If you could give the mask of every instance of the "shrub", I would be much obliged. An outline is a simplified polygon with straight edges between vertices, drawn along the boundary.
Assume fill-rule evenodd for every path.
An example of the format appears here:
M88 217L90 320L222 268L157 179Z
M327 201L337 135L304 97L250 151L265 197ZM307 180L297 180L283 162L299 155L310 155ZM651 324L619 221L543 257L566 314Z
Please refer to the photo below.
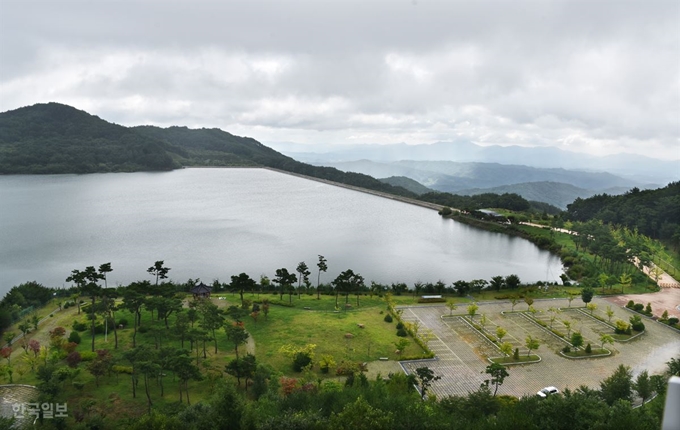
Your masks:
M79 345L74 342L67 342L63 347L64 351L67 353L71 353L75 351L78 346Z
M68 355L66 359L68 366L75 369L82 360L81 354L77 351L73 351Z
M424 298L420 297L417 301L419 303L445 303L447 299L443 298Z
M141 326L137 328L138 333L139 333L143 334L148 332L148 328L145 326Z
M404 324L400 321L399 321L396 326L396 328L397 330L404 329Z
M320 368L322 373L329 373L330 368L335 367L336 363L332 355L323 355L320 360L319 362Z
M635 304L633 300L629 300L629 301L626 305L627 308L632 309L634 308Z
M112 365L112 370L114 373L123 374L132 374L133 370L132 366L128 366L114 365L113 367Z
M566 353L570 353L571 351L571 349L568 345L566 346L562 349L562 352Z
M651 305L652 304L648 303L645 308L644 313L649 316L653 315L652 314L652 310Z
M513 359L515 360L519 360L519 350L520 349L516 348L513 355Z
M97 353L95 352L89 351L85 351L81 353L80 352L81 360L84 362L88 362L93 360L97 357Z
M639 332L644 331L645 327L639 316L635 315L631 317L630 318L630 322L633 330L637 331Z
M312 363L312 359L310 355L306 353L302 352L298 352L295 356L293 363L293 367L296 372L300 372L306 367Z
M83 389L85 385L85 383L81 381L73 381L72 385L79 391Z
M616 325L615 332L615 333L620 334L631 334L631 329L630 324L629 324L622 320L617 320L615 324Z
M674 317L670 317L668 320L668 324L671 325L675 325L679 323L680 321L678 318Z
M80 332L86 331L88 329L88 325L82 322L78 321L74 321L72 325L73 330Z
M96 324L94 328L94 333L97 334L104 334L105 332L105 328L103 324Z
M636 312L642 312L644 308L644 305L640 303L636 303L633 308Z
M592 344L588 343L585 349L585 352L588 354L592 353L592 350L591 345Z
M336 376L348 376L366 370L362 363L351 362L347 362L343 361L336 369Z
M407 337L408 335L407 331L403 328L397 330L397 336L402 337Z
M71 342L78 344L82 343L81 342L81 338L77 331L75 331L75 330L71 332L68 338L68 341Z
M389 314L387 314L386 316L385 314L384 321L389 323L393 322L393 317Z

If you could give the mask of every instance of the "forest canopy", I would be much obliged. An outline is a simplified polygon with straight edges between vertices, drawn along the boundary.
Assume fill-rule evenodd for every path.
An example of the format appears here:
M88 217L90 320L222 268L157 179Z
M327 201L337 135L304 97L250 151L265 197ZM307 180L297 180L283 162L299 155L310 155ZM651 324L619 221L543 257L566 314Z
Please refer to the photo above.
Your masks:
M670 242L676 247L680 244L680 182L673 182L665 187L654 190L641 190L634 188L625 194L616 196L601 194L585 199L578 198L573 203L568 205L567 216L568 220L585 222L592 220L599 220L606 224L623 226L652 238Z

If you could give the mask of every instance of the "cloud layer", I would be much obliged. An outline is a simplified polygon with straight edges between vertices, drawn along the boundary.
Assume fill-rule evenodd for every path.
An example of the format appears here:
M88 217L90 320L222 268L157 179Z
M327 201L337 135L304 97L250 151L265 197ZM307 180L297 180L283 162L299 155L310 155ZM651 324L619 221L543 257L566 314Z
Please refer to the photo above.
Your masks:
M184 2L180 1L56 2L5 1L0 4L0 111L54 100L72 105L124 125L152 124L218 128L266 141L295 141L303 143L426 143L463 139L482 144L553 146L596 154L627 152L680 159L680 4L672 1L570 1L434 1Z

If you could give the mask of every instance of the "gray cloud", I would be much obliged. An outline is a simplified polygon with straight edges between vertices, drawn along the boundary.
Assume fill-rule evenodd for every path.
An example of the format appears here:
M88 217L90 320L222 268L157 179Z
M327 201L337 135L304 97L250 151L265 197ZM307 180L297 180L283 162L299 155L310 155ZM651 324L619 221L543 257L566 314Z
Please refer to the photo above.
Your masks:
M67 103L124 125L148 124L217 127L263 140L335 143L421 143L465 139L482 144L550 145L598 154L624 152L680 158L680 4L670 1L551 1L418 1L297 1L163 2L159 1L75 2L3 1L0 5L0 111L49 100Z

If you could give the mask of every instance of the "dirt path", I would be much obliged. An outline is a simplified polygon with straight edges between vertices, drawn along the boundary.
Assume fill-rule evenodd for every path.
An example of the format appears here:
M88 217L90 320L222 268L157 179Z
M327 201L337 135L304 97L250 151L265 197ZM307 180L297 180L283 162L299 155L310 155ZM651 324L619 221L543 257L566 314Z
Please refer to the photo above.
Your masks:
M251 337L253 336L249 336L246 343L246 352L250 354L255 355L255 343L253 338Z
M230 306L235 304L227 300L223 300L215 298L211 298L212 303L216 304L220 309L226 309ZM246 353L251 353L249 354L255 355L255 350L256 348L254 339L250 335L246 342Z

